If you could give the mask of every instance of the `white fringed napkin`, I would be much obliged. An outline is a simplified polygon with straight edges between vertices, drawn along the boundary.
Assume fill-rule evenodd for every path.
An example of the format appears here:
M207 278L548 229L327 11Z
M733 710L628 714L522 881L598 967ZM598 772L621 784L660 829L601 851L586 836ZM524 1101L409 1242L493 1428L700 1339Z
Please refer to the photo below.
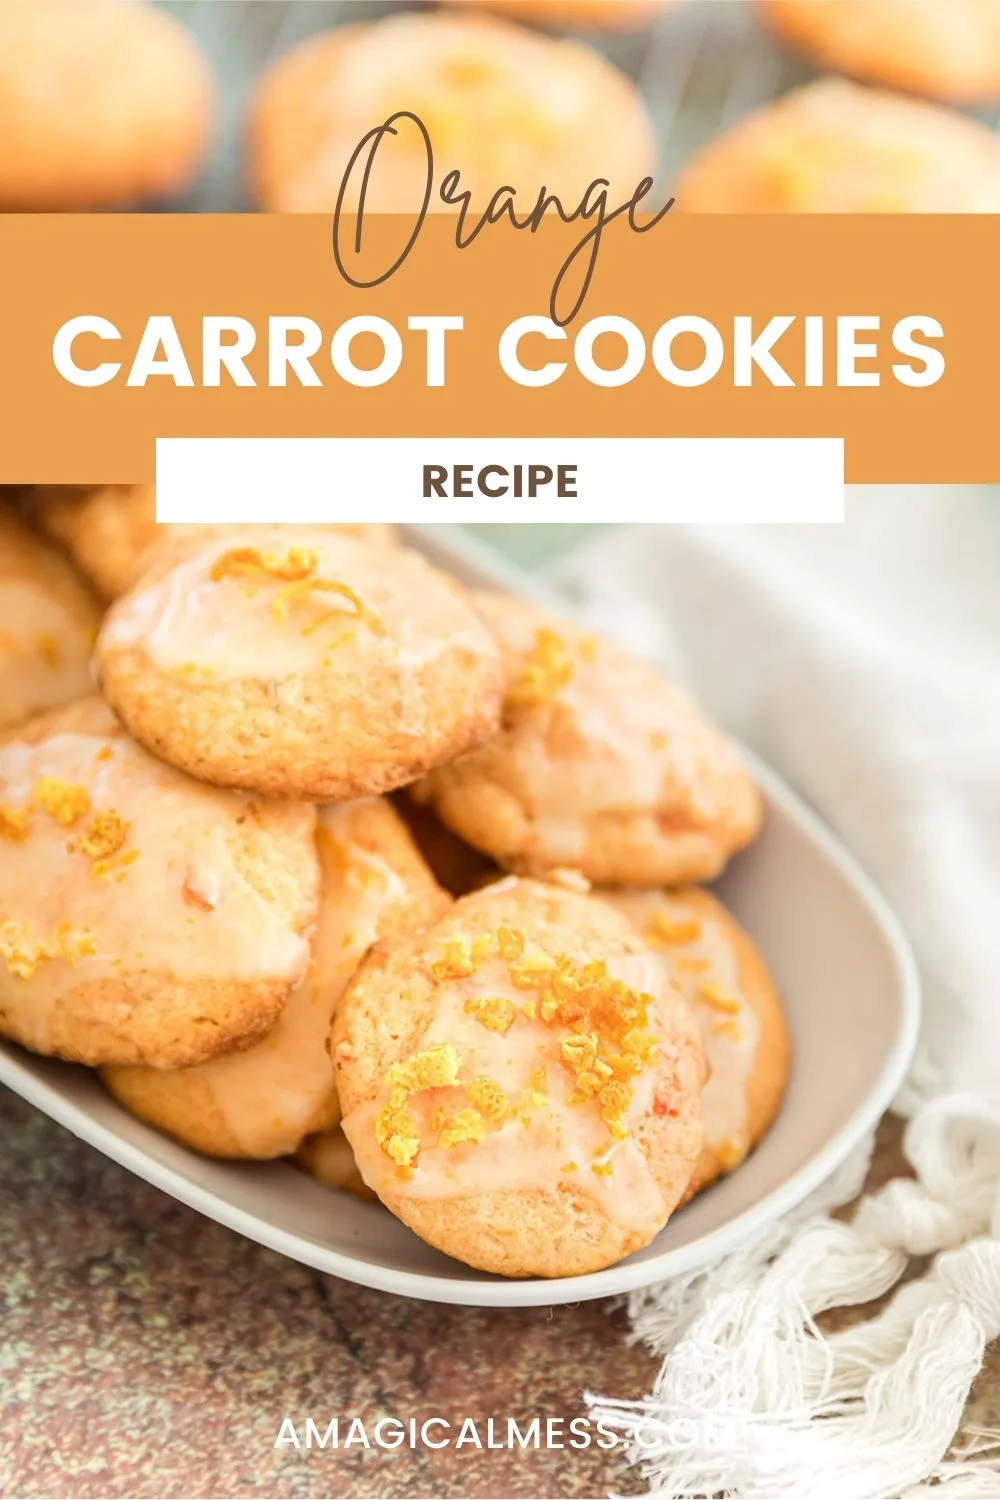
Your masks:
M987 1342L1000 1334L1000 494L985 489L894 488L848 490L848 520L842 527L630 527L600 538L560 567L558 580L599 627L665 662L694 685L710 710L784 774L840 834L879 883L907 927L921 967L927 1013L916 1062L897 1105L910 1119L903 1146L916 1178L896 1180L862 1202L849 1225L830 1219L830 1210L856 1196L865 1163L854 1161L794 1216L747 1249L706 1271L631 1296L634 1332L665 1356L655 1390L645 1402L589 1398L633 1442L630 1453L660 1500L722 1495L738 1500L975 1500L1000 1494L1000 1447L991 1434L960 1432L963 1409ZM922 1273L899 1289L883 1313L825 1338L813 1320L828 1307L861 1305L888 1291L908 1268Z

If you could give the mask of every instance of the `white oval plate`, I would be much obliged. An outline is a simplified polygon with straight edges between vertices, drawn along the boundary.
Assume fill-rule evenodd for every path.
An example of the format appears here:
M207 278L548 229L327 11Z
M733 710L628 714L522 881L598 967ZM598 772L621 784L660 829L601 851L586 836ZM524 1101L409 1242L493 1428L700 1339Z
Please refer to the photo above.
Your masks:
M793 1072L781 1116L761 1146L744 1165L677 1214L650 1246L608 1270L574 1279L511 1281L489 1276L452 1261L424 1244L381 1207L331 1192L287 1164L232 1164L199 1157L131 1118L110 1099L90 1071L0 1045L0 1080L91 1145L155 1186L239 1233L324 1272L387 1292L447 1303L508 1307L573 1302L631 1291L718 1258L804 1198L843 1161L888 1108L910 1062L919 1023L919 988L914 962L898 923L877 890L824 826L771 771L747 756L767 800L763 836L729 868L719 886L723 898L758 943L784 996L794 1041ZM541 594L479 545L443 527L411 537L435 561L474 585Z

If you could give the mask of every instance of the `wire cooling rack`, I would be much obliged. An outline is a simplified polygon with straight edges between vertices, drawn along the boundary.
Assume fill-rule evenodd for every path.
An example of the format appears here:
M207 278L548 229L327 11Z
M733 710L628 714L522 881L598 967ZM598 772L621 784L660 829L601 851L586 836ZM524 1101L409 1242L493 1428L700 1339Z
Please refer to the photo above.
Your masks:
M687 4L666 7L658 22L622 35L587 37L640 84L660 134L662 177L667 184L678 166L695 150L743 114L809 76L799 64L776 47L756 21L749 0L688 0ZM176 206L191 210L231 211L247 208L242 147L242 121L254 83L271 61L310 34L330 27L414 7L418 0L240 0L165 0L164 6L193 30L217 71L221 99L216 148L195 193Z

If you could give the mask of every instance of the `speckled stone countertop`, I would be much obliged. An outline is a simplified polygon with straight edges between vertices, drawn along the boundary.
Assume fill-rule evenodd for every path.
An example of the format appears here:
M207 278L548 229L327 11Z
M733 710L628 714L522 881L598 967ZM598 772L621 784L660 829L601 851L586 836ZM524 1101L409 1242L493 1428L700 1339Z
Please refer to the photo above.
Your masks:
M599 1497L629 1484L616 1457L592 1450L338 1452L273 1447L282 1419L358 1414L369 1423L386 1414L458 1418L580 1416L583 1386L620 1396L643 1395L653 1383L658 1361L627 1341L624 1317L604 1302L538 1310L484 1311L407 1302L322 1276L250 1243L148 1187L0 1088L4 1188L0 1216L4 1316L0 1360L0 1494L16 1500L181 1500L227 1500L231 1497L433 1497L437 1500ZM1000 1357L994 1355L977 1388L973 1419L988 1424L1000 1414ZM883 1180L898 1164L898 1133L889 1125L883 1131L872 1179Z

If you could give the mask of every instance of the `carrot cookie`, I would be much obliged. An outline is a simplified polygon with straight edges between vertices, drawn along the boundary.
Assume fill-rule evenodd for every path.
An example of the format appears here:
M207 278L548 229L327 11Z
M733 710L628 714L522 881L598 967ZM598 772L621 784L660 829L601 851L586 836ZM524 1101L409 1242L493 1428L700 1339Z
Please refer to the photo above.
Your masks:
M780 37L822 67L877 84L961 103L987 103L1000 97L1000 7L995 0L757 0L765 16Z
M103 693L133 735L152 752L203 780L277 795L324 801L373 794L393 788L479 744L498 727L502 672L495 644L459 587L415 553L318 528L275 526L212 532L179 552L159 551L136 589L112 606L98 638L97 661Z
M292 988L306 972L309 956L307 935L318 905L318 863L314 841L315 813L311 807L265 802L203 786L160 764L127 738L100 700L90 698L33 721L0 748L0 1033L37 1051L93 1065L139 1063L161 1068L188 1065L254 1041L273 1026Z
M26 528L6 503L0 503L0 731L35 714L61 705L92 691L89 662L100 615L95 601L59 555Z
M691 890L674 893L655 891L598 893L628 918L658 954L669 977L693 1007L700 1029L710 1076L701 1097L706 1139L687 1196L692 1196L718 1177L734 1169L768 1131L781 1105L790 1065L790 1038L780 1000L759 951L729 912L707 891Z
M106 485L94 487L50 486L35 488L24 500L26 514L36 520L40 528L61 544L105 600L114 600L135 586L148 562L153 545L165 537L211 530L224 535L229 527L176 526L156 523L155 485ZM329 528L388 542L393 539L393 527L361 524Z
M691 699L647 663L532 604L497 594L478 594L474 601L502 646L507 682L502 732L477 752L431 774L413 789L413 796L432 805L450 828L508 868L533 875L564 866L577 869L599 884L684 884L715 876L734 852L753 840L761 821L760 797L728 740L703 719Z
M207 66L190 35L160 8L123 0L37 0L33 3L0 3L0 207L7 209L86 210L177 192L186 186L199 167L206 148L212 112L212 86Z
M330 806L319 811L318 843L323 873L321 902L309 975L290 995L273 1029L255 1047L190 1068L172 1071L143 1068L106 1068L101 1075L113 1096L131 1112L201 1153L217 1157L267 1159L294 1153L307 1135L336 1126L339 1112L327 1042L336 1005L368 948L377 940L390 942L437 919L451 902L432 877L398 815L387 802L372 799Z
M250 152L256 195L263 208L280 211L333 211L350 158L364 136L399 110L413 111L427 126L435 151L435 189L449 171L460 169L463 187L481 209L505 183L516 189L519 209L530 211L543 187L575 206L596 177L608 178L612 197L628 196L652 169L655 152L651 120L636 86L594 50L582 44L547 37L493 17L468 14L398 14L371 24L353 25L311 37L278 61L262 83L251 117ZM415 125L403 126L396 139L384 143L368 188L368 209L406 212L421 206L427 179L426 151ZM361 174L354 173L347 208L355 209ZM442 208L435 191L430 207Z
M334 1025L332 1048L345 1131L364 1181L401 1220L433 1246L478 1269L509 1276L569 1276L600 1270L652 1241L686 1190L703 1142L700 1107L704 1063L691 1010L627 920L601 902L552 886L510 879L460 900L436 927L388 952L374 950L347 991Z
M349 1193L362 1200L377 1201L377 1196L364 1182L359 1171L351 1148L342 1129L339 1127L310 1136L294 1154L294 1163L329 1188Z
M521 21L536 21L544 25L589 28L600 30L619 30L634 27L653 18L674 0L455 0L461 4L478 4L495 12L504 13Z
M1000 142L988 127L938 106L828 78L811 84L752 114L698 154L681 175L676 191L678 206L688 212L756 213L803 212L1000 212Z

